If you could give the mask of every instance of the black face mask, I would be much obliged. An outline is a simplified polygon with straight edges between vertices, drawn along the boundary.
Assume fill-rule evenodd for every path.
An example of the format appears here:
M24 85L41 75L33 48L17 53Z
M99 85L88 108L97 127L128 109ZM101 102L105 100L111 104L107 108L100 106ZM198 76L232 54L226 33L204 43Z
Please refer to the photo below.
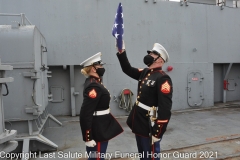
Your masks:
M159 56L155 59L151 56L150 55L146 55L143 60L144 62L148 67L152 65L159 57Z
M104 75L105 69L106 68L94 68L96 69L96 73L101 77Z

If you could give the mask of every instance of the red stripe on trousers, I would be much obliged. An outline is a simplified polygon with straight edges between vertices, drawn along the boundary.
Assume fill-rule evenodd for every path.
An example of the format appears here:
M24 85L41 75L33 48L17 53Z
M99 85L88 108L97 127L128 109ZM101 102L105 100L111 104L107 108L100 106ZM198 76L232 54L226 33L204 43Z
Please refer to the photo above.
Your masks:
M100 160L100 155L101 143L99 142L97 142L97 151L98 155L97 156L97 160Z
M153 142L152 149L152 160L154 160L154 144Z

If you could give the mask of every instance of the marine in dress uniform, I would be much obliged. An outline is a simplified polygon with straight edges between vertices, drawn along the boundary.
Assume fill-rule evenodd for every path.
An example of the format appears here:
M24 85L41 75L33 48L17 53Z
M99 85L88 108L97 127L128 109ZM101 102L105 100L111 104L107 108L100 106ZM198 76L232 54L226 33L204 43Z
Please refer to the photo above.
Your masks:
M128 60L125 49L125 44L121 53L118 52L117 55L123 72L132 78L138 81L137 98L136 102L131 111L127 120L128 125L135 134L139 153L144 153L142 160L143 159L151 159L155 158L151 154L156 153L160 153L160 140L161 140L169 122L171 116L172 100L172 95L173 91L171 78L163 71L161 67L164 63L168 61L169 57L168 53L163 46L158 43L155 43L152 50L147 50L148 54L144 58L144 63L149 67L144 69L139 69L132 67ZM160 159L158 156L154 159Z
M85 141L87 153L90 155L89 159L104 159L102 155L106 153L108 142L111 139L123 132L122 128L115 118L114 118L110 112L110 107L109 105L111 97L109 92L103 84L101 78L103 76L105 69L103 68L103 64L101 60L101 54L100 52L84 61L80 65L84 67L81 71L87 78L84 84L83 97L83 101L82 106L80 112L80 126L81 128L83 141Z

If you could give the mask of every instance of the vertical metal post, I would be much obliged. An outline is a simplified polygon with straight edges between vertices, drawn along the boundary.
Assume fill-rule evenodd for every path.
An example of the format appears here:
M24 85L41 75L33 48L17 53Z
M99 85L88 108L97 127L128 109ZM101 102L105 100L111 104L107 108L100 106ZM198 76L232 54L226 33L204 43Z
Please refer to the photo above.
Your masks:
M230 72L231 68L233 63L230 63L226 72L226 74L225 71L225 66L223 66L223 74L225 74L225 75L224 78L224 80L227 80L229 72ZM227 90L223 89L223 103L226 103L226 91Z
M72 116L76 116L75 99L75 95L74 94L75 90L74 85L74 65L70 65L70 79L71 93L71 110Z
M223 103L226 103L226 90L223 90Z
M29 131L29 135L32 135L33 133L33 128L32 125L33 127L32 123L33 125L32 120L28 120L28 125Z
M19 14L21 15L21 20L22 26L25 26L26 25L25 18L25 14L23 13Z
M30 140L28 139L24 139L23 142L23 146L22 153L25 153L22 155L26 155L24 154L29 153L29 144ZM21 160L26 160L25 156L23 156Z

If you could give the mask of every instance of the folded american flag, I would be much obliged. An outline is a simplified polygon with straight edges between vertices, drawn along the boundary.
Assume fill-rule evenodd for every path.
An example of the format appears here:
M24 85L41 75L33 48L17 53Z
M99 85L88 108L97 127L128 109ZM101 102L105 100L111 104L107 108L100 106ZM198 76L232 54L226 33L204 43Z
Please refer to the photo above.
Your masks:
M123 11L121 3L119 3L119 5L117 9L117 14L116 12L114 24L112 30L112 34L116 39L117 46L119 51L123 50L122 49L122 43L124 30L123 17Z

